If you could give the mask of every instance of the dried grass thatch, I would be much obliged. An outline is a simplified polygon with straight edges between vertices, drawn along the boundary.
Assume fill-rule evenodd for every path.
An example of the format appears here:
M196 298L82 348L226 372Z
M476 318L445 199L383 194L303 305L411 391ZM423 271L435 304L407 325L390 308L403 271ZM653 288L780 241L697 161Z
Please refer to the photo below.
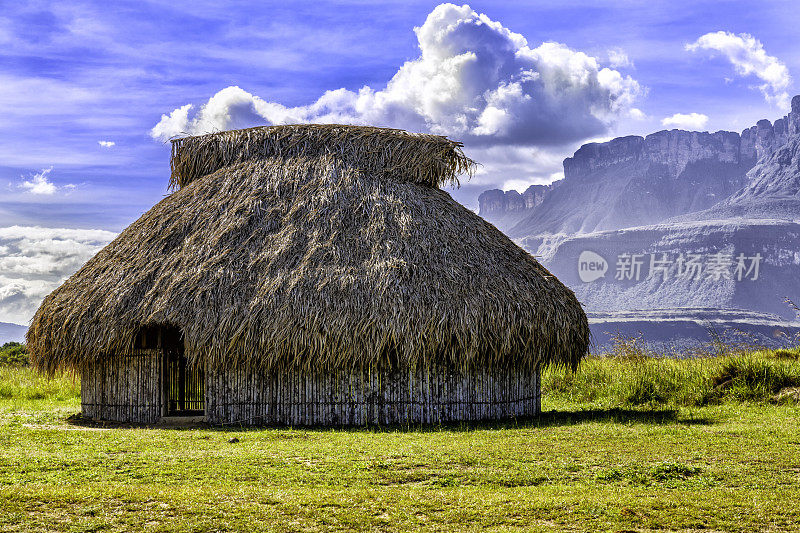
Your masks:
M458 185L458 175L472 172L475 163L463 154L460 143L441 136L410 133L401 130L363 126L359 127L336 125L297 125L293 126L260 127L178 139L172 142L172 151L170 187L176 189L187 185L196 179L237 163L255 159L280 158L288 161L294 158L309 159L334 154L349 165L373 177L412 182L437 187L446 183Z
M461 153L460 144L440 137L373 128L337 126L281 126L220 133L177 140L173 144L172 183L179 188L135 222L44 301L28 330L28 344L35 366L46 371L78 367L99 357L131 349L136 333L144 326L167 325L182 329L189 359L215 365L255 364L267 371L291 367L319 370L366 365L390 366L435 363L467 368L473 365L518 365L529 369L541 364L576 365L587 349L589 332L586 316L572 292L493 226L460 205L437 187L471 168L472 162Z

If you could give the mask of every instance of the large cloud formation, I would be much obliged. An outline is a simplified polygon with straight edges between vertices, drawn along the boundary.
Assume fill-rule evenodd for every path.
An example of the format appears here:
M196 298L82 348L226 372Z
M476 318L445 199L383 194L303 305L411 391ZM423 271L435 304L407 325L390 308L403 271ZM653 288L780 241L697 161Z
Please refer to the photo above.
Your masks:
M65 229L13 226L0 229L0 321L27 324L43 298L59 285L116 236L113 232L89 229Z
M532 49L525 38L465 5L441 4L431 12L422 26L415 28L420 50L420 56L403 64L382 91L365 86L357 91L339 89L326 92L316 101L307 106L289 107L263 99L235 86L224 88L197 109L190 103L164 115L150 133L155 138L165 140L173 137L267 124L302 123L328 123L369 124L448 135L475 145L557 145L581 140L604 133L615 120L636 111L632 105L642 89L635 80L613 69L601 67L597 59L556 42L545 42Z
M764 82L759 88L767 101L783 108L789 108L789 95L787 91L792 81L788 68L777 58L767 54L762 43L751 35L746 33L735 34L723 31L718 31L705 34L692 43L686 45L686 50L694 52L698 50L707 50L722 53L734 67L735 71L742 76L754 75Z

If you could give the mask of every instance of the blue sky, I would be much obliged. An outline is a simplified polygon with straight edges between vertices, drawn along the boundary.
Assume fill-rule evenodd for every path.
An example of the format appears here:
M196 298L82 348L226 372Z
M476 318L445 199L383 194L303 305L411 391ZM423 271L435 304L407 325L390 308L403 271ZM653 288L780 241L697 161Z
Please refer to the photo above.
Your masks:
M484 164L483 172L452 195L470 208L477 207L477 193L492 187L517 188L558 178L561 160L585 141L664 130L663 119L681 113L671 124L740 131L762 118L776 119L788 110L781 96L799 93L800 57L796 40L800 14L794 2L502 2L472 2L466 7L438 8L436 2L226 2L0 2L0 321L26 321L47 288L69 274L76 264L50 256L38 277L25 273L36 239L59 240L50 233L36 234L26 243L18 230L3 237L2 228L29 227L103 230L111 233L67 234L76 249L70 257L84 258L167 194L169 147L152 132L160 121L167 135L178 128L194 131L277 121L334 119L433 131L467 141L467 152ZM589 76L585 81L569 81L563 102L536 84L563 82L565 76ZM454 59L475 48L475 63L454 67ZM164 124L162 117L191 104L185 116ZM471 23L467 30L455 32L453 23ZM459 101L440 102L441 96L458 95ZM463 102L480 97L477 109Z

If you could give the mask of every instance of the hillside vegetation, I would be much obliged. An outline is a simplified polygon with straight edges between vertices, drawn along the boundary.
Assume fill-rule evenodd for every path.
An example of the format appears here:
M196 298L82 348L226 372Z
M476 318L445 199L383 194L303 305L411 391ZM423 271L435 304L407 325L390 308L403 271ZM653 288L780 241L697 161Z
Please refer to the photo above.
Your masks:
M0 346L0 366L28 366L30 362L28 353L25 345L15 342L9 342Z

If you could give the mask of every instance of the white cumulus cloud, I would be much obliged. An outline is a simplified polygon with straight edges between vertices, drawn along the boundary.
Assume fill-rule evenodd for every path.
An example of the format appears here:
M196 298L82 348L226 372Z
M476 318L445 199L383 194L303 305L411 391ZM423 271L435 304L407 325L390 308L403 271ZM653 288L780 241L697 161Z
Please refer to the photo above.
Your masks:
M789 106L789 95L787 90L793 81L786 65L776 57L767 54L762 43L750 34L745 33L735 34L723 30L702 35L696 42L685 45L688 51L707 50L718 52L724 55L734 67L736 73L742 76L754 75L764 83L759 88L767 101L784 108Z
M60 187L55 184L48 178L54 167L49 167L38 172L18 184L18 188L35 195L50 196L54 195L59 189L68 191L77 187L73 184L66 184Z
M40 195L52 195L56 192L57 188L53 183L48 180L48 176L52 170L52 166L35 174L28 180L21 183L19 187L28 191L33 194Z
M645 120L648 118L646 114L644 112L637 108L631 108L628 113L628 116L632 119L642 121L640 120Z
M165 140L173 137L268 124L301 123L343 123L388 126L447 135L475 145L556 145L577 141L604 133L619 117L627 117L642 89L635 80L603 65L595 58L556 42L545 42L531 48L526 38L464 5L442 4L433 9L422 26L414 28L419 43L419 56L403 64L382 90L364 86L357 91L339 89L326 92L310 105L290 107L256 96L234 85L223 89L197 108L189 103L164 115L150 133L154 138Z
M98 141L98 143L101 147L108 148L115 146L116 143L113 141L104 141L100 140L102 141Z
M664 118L661 122L664 126L676 128L682 128L692 130L700 130L705 127L708 122L709 118L707 115L693 112L688 114L677 113L669 117Z
M0 228L0 322L27 324L43 298L59 285L117 235L111 232L93 229L71 229L13 226Z

